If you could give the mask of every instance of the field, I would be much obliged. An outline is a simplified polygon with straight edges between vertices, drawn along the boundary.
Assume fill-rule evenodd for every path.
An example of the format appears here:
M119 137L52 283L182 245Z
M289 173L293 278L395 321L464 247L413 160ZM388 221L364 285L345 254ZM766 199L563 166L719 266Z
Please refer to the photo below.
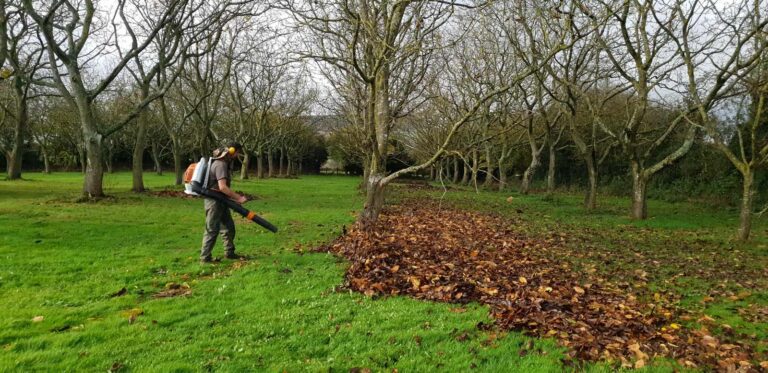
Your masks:
M330 254L311 252L349 229L362 203L355 177L307 176L297 179L235 181L233 188L259 197L246 205L281 228L275 235L236 216L238 252L249 259L204 265L197 263L204 218L201 200L129 192L130 173L106 175L105 186L109 199L95 203L76 203L83 177L78 174L26 174L24 181L0 181L0 309L5 310L0 322L0 371L348 371L355 368L382 371L480 370L561 371L567 351L555 339L530 337L521 332L479 327L493 323L487 306L478 303L454 304L418 300L403 296L370 297L343 287L348 261ZM768 293L766 285L768 226L763 220L756 221L754 242L744 246L731 243L736 212L685 203L670 204L653 201L648 208L652 219L635 223L626 218L627 200L603 197L599 211L586 215L579 209L580 196L562 194L551 198L430 186L415 188L403 184L393 187L391 204L424 197L458 208L492 213L514 220L518 230L531 237L563 235L574 256L561 258L577 268L590 268L614 282L644 273L640 297L663 293L695 317L681 321L686 328L700 327L703 314L715 320L708 326L716 336L734 336L755 350L757 368L768 346ZM171 188L171 176L145 175L145 181L153 193ZM617 365L586 362L581 369L609 372ZM677 366L663 361L644 369L670 371ZM220 242L213 255L223 256Z

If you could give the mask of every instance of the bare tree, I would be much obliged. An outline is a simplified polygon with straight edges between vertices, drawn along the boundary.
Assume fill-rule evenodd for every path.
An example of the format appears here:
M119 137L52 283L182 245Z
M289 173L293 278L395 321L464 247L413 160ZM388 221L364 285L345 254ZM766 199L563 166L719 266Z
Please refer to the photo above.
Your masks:
M29 102L34 96L33 88L35 81L41 79L37 75L38 70L44 67L42 59L43 46L37 34L36 27L17 1L3 2L0 6L0 32L4 33L0 39L0 60L2 60L2 67L0 79L5 80L1 83L7 86L7 94L4 100L0 101L0 106L3 111L3 127L9 129L9 137L3 136L0 142L0 148L6 157L7 167L7 179L21 179L21 169L24 140L29 137Z
M365 228L375 222L383 204L385 188L390 182L403 174L425 169L442 156L453 135L487 101L498 94L508 90L509 86L487 87L467 113L452 124L445 140L432 157L424 162L389 174L385 168L392 129L401 117L420 105L424 85L422 80L431 63L434 50L441 47L445 39L439 32L457 10L467 4L444 1L393 1L360 0L356 1L338 1L322 4L309 2L300 4L291 0L282 3L293 12L297 21L313 35L317 47L305 54L355 77L365 88L362 123L366 136L367 159L366 202L358 219ZM541 50L542 61L546 61L564 46L559 45L553 50ZM524 69L511 76L509 83L531 74L531 69Z
M742 176L742 196L740 220L737 236L738 240L747 241L750 235L755 191L754 178L757 170L768 163L768 114L766 110L766 99L768 95L768 19L762 14L768 7L768 2L757 0L744 0L725 5L712 1L686 1L676 0L670 4L671 17L679 19L680 27L675 28L663 23L663 28L674 41L685 68L685 77L680 84L688 88L686 92L691 109L683 116L691 125L703 127L715 147L722 152ZM723 126L713 113L726 98L736 102L735 107L722 110L726 113L731 112L735 123ZM655 13L656 20L662 21L662 15ZM737 143L734 148L729 143Z
M253 35L243 42L247 46L241 58L236 59L228 85L229 101L234 113L237 128L233 130L237 139L249 150L255 152L257 167L257 177L264 178L264 155L272 145L274 126L270 126L269 120L279 95L279 91L289 78L289 65L284 57L280 56L278 46L269 44ZM246 151L240 178L246 179L250 158ZM271 38L278 37L279 33L271 32ZM265 35L264 29L256 34ZM246 33L240 33L244 36L251 35Z
M686 125L683 114L664 119L659 123L648 115L651 107L661 105L660 99L654 102L654 95L659 95L659 91L681 64L675 49L672 36L663 29L668 27L677 28L681 22L670 15L666 20L654 16L661 14L664 5L650 0L600 2L591 7L580 2L583 8L598 9L592 14L594 22L599 23L606 19L610 22L599 35L598 41L605 56L610 60L614 70L619 74L623 83L629 87L627 98L627 111L619 131L613 131L602 117L595 118L602 130L618 142L628 159L633 182L631 216L635 219L647 219L647 189L650 178L661 170L684 156L692 146L697 126ZM668 145L681 130L685 133L679 144L668 151Z
M269 123L263 124L267 130L262 132L260 140L267 152L266 156L268 160L272 158L273 151L278 150L280 155L280 160L278 173L282 175L284 169L283 163L286 159L290 167L290 158L299 162L309 148L310 143L314 143L314 131L309 131L308 123L302 118L309 114L311 103L315 101L317 95L315 90L307 88L308 84L302 71L295 71L282 78L272 99ZM296 143L299 138L308 143ZM268 177L273 176L274 172L270 170ZM287 169L284 170L290 175Z
M195 9L191 7L178 9L185 13L174 15L175 20L164 25L157 23L163 20L164 8L155 6L153 0L128 0L133 2L135 13L129 21L124 9L118 13L123 22L112 21L115 35L119 35L119 28L126 24L131 26L125 28L126 32L134 42L124 50L126 46L120 43L115 43L119 58L124 58L132 49L139 38L155 33L151 43L146 49L145 53L135 53L125 66L135 84L137 93L137 104L141 107L135 119L136 130L132 154L132 192L145 192L143 180L143 157L147 145L148 119L147 105L142 103L148 102L151 96L157 98L164 94L182 70L187 58L206 53L205 49L192 51L190 47L212 36L191 21ZM157 86L158 76L163 72L166 85Z
M225 112L225 108L223 104L226 99L227 85L232 71L232 67L235 60L231 58L238 45L237 33L244 26L240 23L223 35L219 29L217 35L193 46L193 50L206 52L196 54L187 60L179 80L178 99L183 106L184 118L192 121L193 127L193 146L198 155L208 154L213 147L220 146L220 142L225 140L216 133L215 125L219 122Z
M185 33L208 29L224 16L231 13L230 5L226 3L208 7L205 2L197 2L190 0L174 0L167 2L135 2L120 0L109 9L98 8L92 0L77 1L65 0L52 3L23 0L25 12L33 18L44 39L55 87L74 111L78 112L87 158L86 173L83 188L83 197L96 198L104 195L102 183L103 175L102 145L105 138L119 130L133 120L150 103L164 94L167 86L155 92L139 102L130 113L107 126L100 126L95 114L95 100L104 92L132 61L145 59L150 47L165 30L174 30ZM99 80L94 79L87 67L96 59L116 55L113 45L120 45L121 52ZM134 18L144 7L155 10L153 22L139 33Z
M554 7L550 9L533 6L524 1L502 3L500 11L493 12L492 16L499 25L511 50L515 55L515 64L531 67L536 66L544 67L551 64L549 56L541 53L542 48L546 50L562 43L562 30L574 27L572 17L564 17L566 13L571 14L572 9ZM557 110L552 111L550 107L550 98L545 95L545 86L553 84L546 69L535 69L531 76L518 82L513 89L520 91L517 95L527 118L524 125L530 147L530 162L524 173L520 188L521 194L528 194L533 176L541 164L541 153L550 141L560 116ZM512 15L517 21L514 25L505 20ZM547 11L546 15L541 13Z
M563 115L565 125L576 149L577 154L584 160L588 184L585 191L584 208L593 211L597 205L597 193L599 166L607 157L616 142L601 131L597 119L602 118L604 122L618 122L622 118L612 119L610 112L621 112L617 106L609 106L620 95L627 90L630 86L613 84L617 80L610 67L600 62L601 50L596 42L600 28L596 32L581 39L571 48L555 58L547 68L554 81L553 87L547 90L549 95L558 103Z
M180 84L174 84L168 92L157 100L156 103L159 108L161 127L170 140L170 146L173 159L175 179L175 185L181 185L183 181L182 178L185 169L183 165L184 158L188 153L187 149L193 148L191 141L191 122L190 118L193 112L186 107L183 102ZM165 75L162 71L158 76L159 84L164 86Z

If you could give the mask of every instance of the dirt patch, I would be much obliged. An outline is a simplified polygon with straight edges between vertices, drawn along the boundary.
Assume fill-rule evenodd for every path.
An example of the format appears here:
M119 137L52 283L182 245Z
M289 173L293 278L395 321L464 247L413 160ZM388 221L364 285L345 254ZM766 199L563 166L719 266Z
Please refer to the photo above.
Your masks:
M416 298L455 303L477 301L489 305L497 326L506 329L523 330L532 335L557 338L568 350L569 358L610 361L625 367L643 367L656 357L673 358L686 367L705 366L716 369L757 370L757 358L749 346L736 340L724 341L712 336L707 326L710 320L699 320L701 327L692 331L681 326L681 320L692 318L673 306L671 298L660 294L652 302L643 302L626 286L612 283L594 273L576 271L562 258L570 253L563 243L568 238L555 236L545 239L531 239L516 232L513 222L494 216L438 207L433 201L418 201L390 208L383 212L376 226L368 232L355 228L322 250L336 253L352 261L346 275L346 286L370 296L405 294Z
M154 294L152 298L166 298L191 295L192 291L187 283L177 284L179 283L167 283L164 290Z

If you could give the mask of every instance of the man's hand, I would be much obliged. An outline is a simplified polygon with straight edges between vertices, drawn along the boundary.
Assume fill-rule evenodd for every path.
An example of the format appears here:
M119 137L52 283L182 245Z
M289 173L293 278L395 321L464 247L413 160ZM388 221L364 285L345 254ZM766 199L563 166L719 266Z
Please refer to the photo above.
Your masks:
M226 183L226 179L219 179L218 182L219 190L229 198L240 204L247 202L247 198L244 196L234 192L228 187Z

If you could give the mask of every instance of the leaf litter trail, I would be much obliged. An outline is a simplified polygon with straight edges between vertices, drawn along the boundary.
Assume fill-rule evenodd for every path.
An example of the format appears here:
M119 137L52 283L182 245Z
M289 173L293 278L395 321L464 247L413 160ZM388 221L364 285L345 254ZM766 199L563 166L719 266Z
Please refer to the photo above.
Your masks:
M477 301L490 306L491 314L501 329L525 330L528 334L557 338L568 350L567 364L573 358L588 360L607 360L626 367L642 367L655 357L673 358L686 367L706 367L722 370L757 371L761 369L750 347L737 341L722 341L711 335L705 325L696 330L689 330L679 325L680 312L662 299L647 303L593 273L577 273L561 258L569 253L563 242L566 238L531 239L515 232L513 222L499 217L440 207L433 201L419 200L387 208L374 228L368 232L355 228L329 245L320 249L346 257L352 263L346 274L347 287L371 296L405 294L416 298L455 303Z

